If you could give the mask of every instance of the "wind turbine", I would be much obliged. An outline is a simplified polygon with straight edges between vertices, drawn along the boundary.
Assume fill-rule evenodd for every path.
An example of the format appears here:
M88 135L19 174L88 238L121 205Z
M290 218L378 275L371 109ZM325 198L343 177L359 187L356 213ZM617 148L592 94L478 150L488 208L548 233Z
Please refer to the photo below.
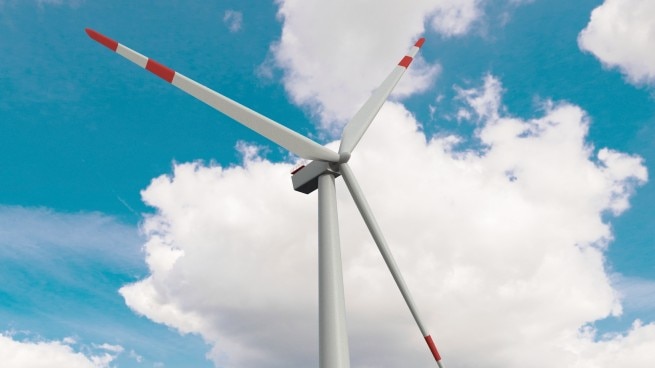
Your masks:
M424 37L417 41L344 128L338 153L333 151L262 115L127 47L87 27L86 33L94 40L194 97L302 158L314 161L292 172L292 183L295 190L308 194L318 189L319 239L319 358L320 368L348 368L350 364L346 322L335 184L335 178L342 176L361 214L419 329L439 367L443 368L440 355L432 338L424 324L378 224L348 162L354 149L424 42Z

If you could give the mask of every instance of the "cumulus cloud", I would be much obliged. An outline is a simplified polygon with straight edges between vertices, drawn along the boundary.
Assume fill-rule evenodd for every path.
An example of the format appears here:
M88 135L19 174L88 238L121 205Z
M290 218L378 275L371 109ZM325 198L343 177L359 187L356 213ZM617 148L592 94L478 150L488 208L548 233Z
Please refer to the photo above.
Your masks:
M483 0L473 0L475 1L451 2L443 2L434 8L431 23L433 29L447 36L461 35L468 31L472 23L480 17L482 12L480 6ZM435 1L431 2L436 5Z
M0 333L0 360L4 368L43 368L56 367L79 368L104 368L109 367L111 362L123 351L121 346L104 344L98 347L99 352L95 353L86 354L76 350L73 345L75 341L69 338L59 341L25 341L17 340L10 334Z
M499 80L490 75L484 77L484 88L474 88L466 89L456 86L457 98L465 102L465 106L459 109L457 113L458 120L498 120L502 105L501 102L502 87Z
M607 67L619 68L629 81L634 84L655 83L655 16L655 3L651 0L606 0L603 4L593 10L590 21L584 30L579 34L578 41L580 48L593 54Z
M542 117L526 120L509 116L502 107L501 82L489 75L478 90L460 90L460 97L478 127L474 137L425 137L411 113L398 103L387 103L354 154L350 162L388 238L399 265L449 365L464 367L609 367L618 364L633 367L650 367L655 356L655 325L636 322L628 332L609 336L598 336L592 322L621 313L621 296L614 288L604 266L606 250L612 239L610 219L626 210L635 187L648 179L642 159L607 148L597 149L586 141L590 119L580 107L565 103L545 102ZM189 163L175 165L173 174L157 177L141 195L157 211L142 224L148 239L145 248L150 276L120 290L129 306L141 314L186 333L198 333L213 346L209 356L221 367L270 367L311 366L317 364L317 238L316 193L308 196L292 191L289 174L293 164L272 162L247 154L242 164L229 167ZM339 179L338 196L352 365L365 367L430 366L432 359L356 209ZM477 139L484 148L477 150L457 150L457 141Z
M243 15L241 12L233 10L226 10L224 14L223 19L224 24L228 27L228 29L231 33L235 33L241 30L243 21Z
M283 70L285 87L296 104L310 107L319 117L323 128L330 130L342 125L352 115L399 61L410 46L426 31L425 26L445 36L456 36L468 32L481 15L481 0L422 0L409 3L399 0L374 3L363 0L309 1L279 0L279 15L284 22L280 41L272 49L272 57L275 65ZM439 65L427 63L419 54L417 59L411 66L395 92L397 98L426 90L440 70Z

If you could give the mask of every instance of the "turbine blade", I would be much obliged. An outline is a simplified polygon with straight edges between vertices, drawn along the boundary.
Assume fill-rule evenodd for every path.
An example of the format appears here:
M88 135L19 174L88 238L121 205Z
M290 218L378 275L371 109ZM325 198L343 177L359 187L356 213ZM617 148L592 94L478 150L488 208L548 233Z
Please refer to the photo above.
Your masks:
M149 58L93 30L87 28L86 33L94 40L136 64L144 68L201 101L286 149L305 159L335 162L339 161L339 155L335 152L260 114L236 102Z
M339 150L339 154L344 154L349 155L358 143L364 134L386 100L412 61L417 52L424 43L425 39L421 37L414 45L377 89L373 93L365 103L345 127L343 132Z
M443 368L441 357L431 336L423 323L417 308L413 300L408 288L392 255L388 248L387 243L364 195L351 169L347 163L340 164L340 171L349 190L367 226L373 237L375 242L403 297L417 325L439 367Z

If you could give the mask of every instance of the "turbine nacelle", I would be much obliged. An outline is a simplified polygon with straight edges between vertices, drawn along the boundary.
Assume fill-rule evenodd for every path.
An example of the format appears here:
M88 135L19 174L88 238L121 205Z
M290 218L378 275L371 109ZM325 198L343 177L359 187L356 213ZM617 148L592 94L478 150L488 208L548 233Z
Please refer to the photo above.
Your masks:
M328 173L333 174L335 178L340 176L340 165L348 162L351 156L351 154L347 152L339 153L339 160L336 162L331 162L315 160L294 170L292 173L292 182L294 190L307 194L309 194L318 189L318 177L323 174Z
M322 174L331 173L335 178L341 175L339 171L339 164L322 161L313 161L305 166L300 168L292 173L292 182L294 190L307 194L309 194L318 189L318 179Z

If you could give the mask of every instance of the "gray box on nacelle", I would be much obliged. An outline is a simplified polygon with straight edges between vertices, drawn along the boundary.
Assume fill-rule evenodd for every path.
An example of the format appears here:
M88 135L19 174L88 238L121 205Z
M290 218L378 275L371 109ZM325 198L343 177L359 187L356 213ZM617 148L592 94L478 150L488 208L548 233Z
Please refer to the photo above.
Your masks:
M339 172L332 169L328 162L320 161L312 161L311 163L294 173L292 177L292 183L295 190L307 194L311 193L318 188L318 177L325 172L330 172L336 177L340 176Z

